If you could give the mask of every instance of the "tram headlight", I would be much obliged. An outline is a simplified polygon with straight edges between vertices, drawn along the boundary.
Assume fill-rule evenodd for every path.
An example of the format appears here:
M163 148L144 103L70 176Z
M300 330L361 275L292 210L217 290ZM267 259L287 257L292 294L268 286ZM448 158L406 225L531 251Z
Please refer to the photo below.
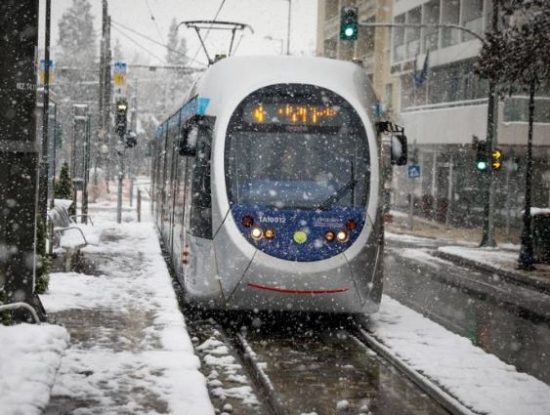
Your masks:
M334 232L330 230L325 233L325 240L328 242L333 242L336 236Z
M258 227L253 227L250 233L252 239L257 240L258 240L262 239L263 235L263 231L262 229Z
M264 233L265 238L268 239L273 239L275 236L275 231L272 229L266 229Z
M343 243L347 241L349 236L348 237L348 233L344 230L340 230L336 235L336 239L340 242Z
M241 222L244 227L249 228L254 224L254 220L252 216L248 215L244 215L246 216L243 216Z

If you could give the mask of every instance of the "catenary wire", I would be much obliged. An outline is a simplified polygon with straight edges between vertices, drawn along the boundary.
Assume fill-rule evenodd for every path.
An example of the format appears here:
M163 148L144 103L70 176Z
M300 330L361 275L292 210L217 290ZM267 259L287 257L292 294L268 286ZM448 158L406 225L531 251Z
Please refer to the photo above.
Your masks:
M143 50L151 56L160 61L163 63L166 63L166 61L155 54L135 40L133 39L125 33L116 27L113 27L113 29L136 45L137 46Z
M165 44L159 42L146 35L131 28L119 22L112 20L112 23L120 28L124 29L133 33L138 36L142 37L152 43L159 45L172 52L181 55L190 60L202 66L206 66L205 64L195 59L193 59L184 54L179 51L175 50L171 48Z
M163 42L164 40L163 36L161 32L155 17L154 16L149 4L148 0L145 0L145 3L149 12L152 21L153 21L156 28L157 32L159 36L160 41Z

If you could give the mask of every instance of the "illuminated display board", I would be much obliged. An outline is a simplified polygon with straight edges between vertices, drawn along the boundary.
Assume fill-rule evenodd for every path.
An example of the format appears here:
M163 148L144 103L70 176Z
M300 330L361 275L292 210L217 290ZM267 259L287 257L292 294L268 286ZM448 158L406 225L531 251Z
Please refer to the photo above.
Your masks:
M332 106L286 103L251 103L245 106L243 115L244 121L250 124L261 124L265 125L270 124L315 126L338 126L342 125L341 112L338 107Z

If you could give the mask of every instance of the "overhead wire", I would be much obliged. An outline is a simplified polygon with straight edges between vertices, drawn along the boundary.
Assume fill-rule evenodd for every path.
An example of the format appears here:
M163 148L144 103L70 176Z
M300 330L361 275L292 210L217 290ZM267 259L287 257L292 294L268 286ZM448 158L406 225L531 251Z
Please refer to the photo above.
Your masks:
M150 7L148 0L145 0L145 3L149 11L150 16L152 21L153 21L158 33L160 41L163 42L164 40L164 38L161 32L157 22Z
M166 63L166 61L155 54L135 40L133 39L125 33L116 27L113 27L113 29L136 45L137 46L143 50L151 56L160 61L163 63Z
M121 23L114 20L111 21L115 26L119 26L119 27L131 32L138 36L139 36L153 43L163 47L169 51L180 55L202 66L206 66L204 63L198 60L191 58L185 54L175 49L171 48L167 45L157 41L156 40Z

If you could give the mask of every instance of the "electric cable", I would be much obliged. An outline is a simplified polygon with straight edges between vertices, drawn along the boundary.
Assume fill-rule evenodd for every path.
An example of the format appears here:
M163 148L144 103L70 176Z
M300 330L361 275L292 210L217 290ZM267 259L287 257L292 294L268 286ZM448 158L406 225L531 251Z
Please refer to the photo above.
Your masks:
M136 45L147 53L151 56L160 61L165 65L166 61L155 54L135 40L133 39L125 33L120 30L119 28L115 27L113 27L113 29Z
M148 0L145 0L145 3L149 11L149 12L151 19L154 23L158 33L160 41L163 42L164 40L157 22L153 14L149 4Z
M203 66L207 66L205 64L195 59L190 58L189 56L171 48L165 44L159 42L154 39L123 24L114 20L110 20L113 24L133 33L136 35L141 37L153 43L163 47L167 50L185 57L187 59Z

